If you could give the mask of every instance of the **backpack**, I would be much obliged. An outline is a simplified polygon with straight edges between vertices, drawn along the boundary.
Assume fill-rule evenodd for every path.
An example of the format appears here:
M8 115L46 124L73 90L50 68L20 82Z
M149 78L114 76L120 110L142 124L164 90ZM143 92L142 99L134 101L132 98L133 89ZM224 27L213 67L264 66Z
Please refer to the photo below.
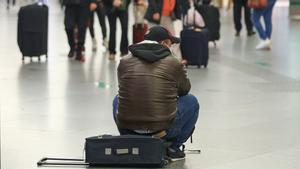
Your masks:
M203 16L204 21L206 25L206 27L209 31L209 41L215 41L220 39L220 29L221 25L220 20L220 16L219 9L211 5L201 5L197 7L197 11Z
M184 16L183 23L184 27L187 28L191 28L189 27L196 28L203 28L205 27L205 23L203 18L199 12L193 7L192 7L186 12L188 13Z

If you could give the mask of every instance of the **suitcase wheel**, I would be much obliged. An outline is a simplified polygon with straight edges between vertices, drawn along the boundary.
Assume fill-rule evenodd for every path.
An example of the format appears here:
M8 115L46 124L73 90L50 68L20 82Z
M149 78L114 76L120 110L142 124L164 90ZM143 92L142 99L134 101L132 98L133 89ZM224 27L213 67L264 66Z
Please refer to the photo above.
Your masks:
M39 55L38 58L39 63L41 60Z
M165 166L169 164L169 160L168 159L164 159L161 164L161 166Z

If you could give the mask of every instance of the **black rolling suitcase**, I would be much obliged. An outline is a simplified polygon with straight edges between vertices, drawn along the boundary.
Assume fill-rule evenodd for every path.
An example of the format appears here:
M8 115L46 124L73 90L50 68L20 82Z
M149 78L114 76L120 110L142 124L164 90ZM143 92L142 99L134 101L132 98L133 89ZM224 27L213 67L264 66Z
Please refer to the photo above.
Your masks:
M149 167L162 166L165 164L165 160L167 147L167 144L161 139L148 136L132 135L110 136L112 135L103 135L99 137L91 137L86 139L85 152L86 158L86 162L93 166L98 164L110 166L116 165L117 166L145 166Z
M28 5L23 7L19 10L18 17L18 44L23 56L22 58L23 62L25 56L30 57L38 57L39 61L41 55L46 55L46 60L47 58L48 48L48 7L44 4L40 5L36 4Z
M198 12L202 15L203 18L206 25L206 27L209 31L209 41L213 41L216 46L215 40L216 41L220 39L220 29L221 25L220 20L220 15L219 10L218 8L211 5L201 5L197 7Z
M193 29L186 29L182 30L180 35L181 39L181 41L180 45L182 54L182 58L187 60L187 65L196 65L199 69L202 65L206 68L208 64L209 55L208 40L208 30L204 29L200 31L196 31Z
M132 135L124 135L118 136L106 135L97 136L86 138L85 147L85 159L72 159L50 158L44 158L39 161L37 166L50 165L85 165L94 166L117 167L161 167L167 164L169 162L166 158L166 152L168 144L162 139L156 138L150 136Z

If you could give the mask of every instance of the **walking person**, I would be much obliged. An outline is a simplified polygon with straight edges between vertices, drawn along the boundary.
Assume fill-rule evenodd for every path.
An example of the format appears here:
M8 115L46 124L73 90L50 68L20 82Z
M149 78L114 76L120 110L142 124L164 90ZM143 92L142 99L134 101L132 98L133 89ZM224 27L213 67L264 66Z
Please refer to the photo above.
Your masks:
M266 8L258 9L253 9L252 20L255 27L258 33L260 38L260 42L256 47L257 50L263 50L265 49L270 50L271 48L271 44L272 26L272 16L274 5L275 7L276 0L268 0L268 4ZM264 25L265 23L265 27L264 29L260 21L261 17L263 17Z
M247 0L233 0L233 9L234 23L236 32L235 36L240 36L240 32L242 28L241 17L242 11L242 7L244 10L244 18L247 30L247 35L250 36L254 35L255 33L253 30L253 25L251 21L251 17L250 8L248 7Z
M7 10L11 9L10 8L10 0L7 0ZM12 0L12 5L15 6L16 2L16 0Z
M97 6L96 10L90 11L90 19L89 28L90 34L92 38L92 50L95 51L97 50L97 41L95 36L94 25L94 15L96 12L98 19L98 20L100 24L102 32L102 41L103 41L102 45L107 48L108 47L107 36L107 30L105 20L105 16L106 14L104 5L102 1L103 0L96 0Z
M88 23L90 10L94 10L97 6L97 5L94 0L64 0L63 3L65 6L65 28L67 36L70 49L68 56L69 58L73 58L74 54L75 56L75 60L81 61L83 62L85 61L84 52L84 46L85 42L86 30ZM75 42L75 33L75 29L77 29L77 42Z
M166 28L173 34L175 34L175 30L174 28L173 21L176 19L180 19L181 17L180 5L181 5L179 0L148 0L149 5L146 13L145 18L149 23L149 27L160 25Z
M109 48L108 46L109 52L109 60L115 60L116 50L116 26L117 18L119 18L121 25L122 34L121 37L120 48L121 56L127 55L128 51L128 7L131 1L132 0L104 0L105 8L107 9L107 13L109 24L110 29L109 42Z

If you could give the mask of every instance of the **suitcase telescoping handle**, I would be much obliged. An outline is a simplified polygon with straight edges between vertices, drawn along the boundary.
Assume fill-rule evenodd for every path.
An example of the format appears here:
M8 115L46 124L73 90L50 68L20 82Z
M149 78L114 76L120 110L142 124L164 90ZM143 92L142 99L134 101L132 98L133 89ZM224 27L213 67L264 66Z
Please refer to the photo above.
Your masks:
M85 163L83 159L77 159L61 158L51 158L45 157L43 158L39 161L37 162L37 166L46 166L44 165L52 166L56 166L61 165L59 166L64 166L69 165L67 166L74 165L81 165L79 166L89 165L89 163ZM51 161L52 162L47 162L47 161ZM61 161L63 162L58 162Z

